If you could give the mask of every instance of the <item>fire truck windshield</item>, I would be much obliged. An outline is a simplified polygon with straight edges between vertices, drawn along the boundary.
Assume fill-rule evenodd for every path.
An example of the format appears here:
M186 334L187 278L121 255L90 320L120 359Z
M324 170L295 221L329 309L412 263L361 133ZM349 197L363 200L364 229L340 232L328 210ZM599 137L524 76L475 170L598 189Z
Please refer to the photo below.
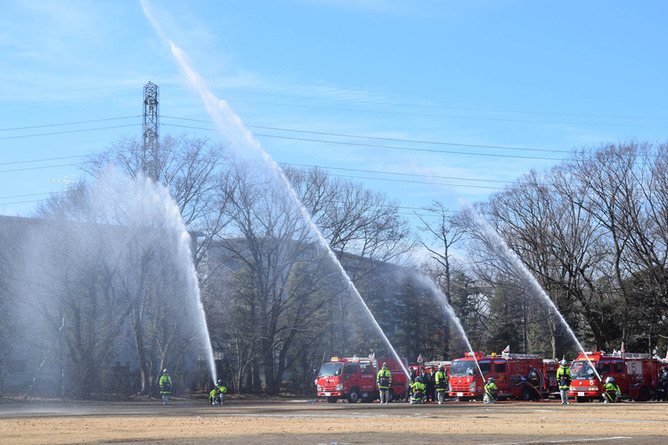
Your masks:
M322 365L319 375L319 377L329 377L340 376L343 367L343 363L326 363Z
M469 377L475 375L477 372L476 362L473 360L456 360L452 362L449 373L451 377ZM480 365L483 369L482 369L485 373L485 365L486 364L487 371L488 373L490 364L488 360L486 363L481 362Z
M573 379L582 380L595 379L596 375L591 365L586 361L574 361L571 366L571 374ZM599 366L597 361L591 361L595 366Z

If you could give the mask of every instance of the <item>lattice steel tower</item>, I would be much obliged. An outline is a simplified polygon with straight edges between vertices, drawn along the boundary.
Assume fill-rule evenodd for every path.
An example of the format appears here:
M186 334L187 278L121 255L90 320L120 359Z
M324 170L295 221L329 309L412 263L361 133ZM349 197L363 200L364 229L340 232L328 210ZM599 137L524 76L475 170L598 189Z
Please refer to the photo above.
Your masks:
M144 88L143 136L143 169L145 174L152 179L157 180L158 168L157 169L158 159L158 138L159 118L158 107L159 87L151 82L148 82Z

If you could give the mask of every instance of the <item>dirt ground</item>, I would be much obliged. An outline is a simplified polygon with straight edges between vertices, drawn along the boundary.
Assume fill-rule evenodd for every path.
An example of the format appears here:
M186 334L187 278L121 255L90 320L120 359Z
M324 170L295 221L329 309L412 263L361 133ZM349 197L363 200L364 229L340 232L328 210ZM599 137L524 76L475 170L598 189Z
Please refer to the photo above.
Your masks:
M406 403L372 404L325 403L318 401L283 401L279 402L229 401L223 406L209 406L205 401L173 399L167 407L158 402L105 403L0 402L0 444L183 444L187 445L241 443L247 445L271 443L276 444L449 443L473 444L612 443L665 443L668 432L668 403L650 402L643 403L627 402L611 405L596 402L565 405L555 401L531 402L500 402L494 405L485 405L480 402L447 402L443 405L434 404L412 405Z

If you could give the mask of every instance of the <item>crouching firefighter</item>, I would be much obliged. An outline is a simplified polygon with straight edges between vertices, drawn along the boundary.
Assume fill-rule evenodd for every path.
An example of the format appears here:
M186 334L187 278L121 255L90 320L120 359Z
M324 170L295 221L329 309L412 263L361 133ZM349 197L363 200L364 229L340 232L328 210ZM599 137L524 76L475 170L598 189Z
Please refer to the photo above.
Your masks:
M226 387L222 385L222 380L218 380L216 387L212 390L210 392L209 396L209 400L210 404L224 404L225 396L227 391Z
M483 400L485 404L491 404L495 403L498 399L498 389L495 383L493 378L490 377L487 383L484 388L484 393Z
M615 383L615 379L612 377L608 377L605 382L603 395L604 403L612 403L617 402L620 396L621 392L619 386Z
M416 377L415 382L411 383L410 388L412 393L410 403L413 404L422 404L426 394L426 385L422 381L422 377Z

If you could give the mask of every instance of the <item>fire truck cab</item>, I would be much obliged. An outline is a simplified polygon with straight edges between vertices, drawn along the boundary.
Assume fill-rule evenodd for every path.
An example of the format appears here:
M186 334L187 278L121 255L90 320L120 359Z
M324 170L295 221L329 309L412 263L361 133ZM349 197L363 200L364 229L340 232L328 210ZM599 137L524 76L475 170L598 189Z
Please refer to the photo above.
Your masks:
M481 352L468 353L462 358L452 361L449 372L450 397L455 397L461 401L483 398L485 384L490 377L494 378L497 387L499 391L499 398L518 398L524 400L539 400L545 396L545 378L543 372L543 360L538 355L528 354L508 354L487 356Z
M647 401L654 395L659 379L659 373L662 363L648 354L622 353L606 354L603 350L594 352L581 352L571 365L571 374L572 380L569 395L576 398L577 402L584 402L602 398L603 384L608 377L613 377L621 392L621 397L638 401Z
M390 400L405 399L408 393L408 380L404 371L407 366L407 361L403 358L403 369L400 362L395 359L387 358L360 358L356 357L346 358L332 357L330 361L323 364L316 380L317 392L317 397L324 397L328 402L333 403L340 399L346 399L349 403L366 402L371 402L379 397L376 381L377 373L383 363L387 363L392 377L392 383L390 389Z

